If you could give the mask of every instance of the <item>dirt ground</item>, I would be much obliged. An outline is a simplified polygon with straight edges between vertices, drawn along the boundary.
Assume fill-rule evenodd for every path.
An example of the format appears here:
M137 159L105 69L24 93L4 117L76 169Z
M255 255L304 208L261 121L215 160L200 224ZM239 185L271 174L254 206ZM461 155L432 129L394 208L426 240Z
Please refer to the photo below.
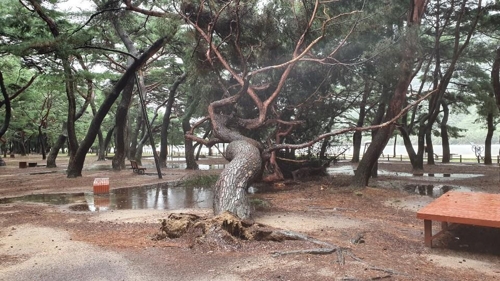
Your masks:
M427 173L435 173L435 177L423 176L419 177L409 176L412 167L406 162L381 162L379 178L370 180L370 187L354 190L348 187L350 174L354 166L347 162L338 163L329 170L336 176L265 187L257 186L261 191L251 196L256 204L255 221L267 225L301 233L313 238L338 246L342 250L329 254L299 254L277 255L276 252L311 249L319 246L303 241L265 242L243 241L231 246L217 245L193 246L192 242L182 238L156 241L152 239L161 227L159 221L173 212L186 212L210 216L211 209L160 210L113 210L102 212L71 211L66 207L22 202L0 204L0 280L249 280L500 280L500 229L465 226L457 226L435 241L433 248L424 247L423 222L416 218L416 211L433 200L431 196L415 194L413 185L451 185L458 189L468 189L478 192L500 193L500 170L498 165L487 166L480 164L441 164L425 167ZM136 175L129 169L118 172L109 171L110 161L98 162L89 157L81 178L67 179L64 173L67 159L58 159L58 168L50 169L43 167L19 169L18 161L43 163L38 156L6 158L7 167L0 167L0 199L36 193L90 192L94 177L109 177L111 189L168 181L175 181L200 173L217 173L221 170L191 172L180 169L162 169L163 179L158 179L151 158L144 161L148 174L144 176ZM202 159L199 164L226 163L221 159ZM438 176L449 173L450 177Z

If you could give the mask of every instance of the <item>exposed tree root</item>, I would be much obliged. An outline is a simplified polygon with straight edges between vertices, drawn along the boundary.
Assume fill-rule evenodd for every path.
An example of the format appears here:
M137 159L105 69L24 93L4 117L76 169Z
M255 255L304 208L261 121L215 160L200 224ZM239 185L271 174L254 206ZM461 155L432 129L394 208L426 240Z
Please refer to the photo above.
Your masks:
M389 278L393 275L401 274L389 269L380 268L371 265L354 255L349 248L340 247L327 242L316 239L300 233L286 230L281 230L247 220L241 220L233 214L229 212L224 212L217 216L209 218L191 214L170 214L167 219L162 220L161 231L153 239L158 240L169 238L175 238L186 237L192 241L191 247L198 247L212 249L220 249L233 250L241 247L241 241L245 240L262 241L275 241L296 240L309 242L319 246L315 248L299 250L283 251L272 252L271 254L275 257L287 255L309 254L318 255L337 254L337 263L341 265L345 265L345 258L346 254L354 260L360 263L365 264L367 269L385 273L385 275L372 278L371 280L379 280ZM348 277L342 280L357 280L359 279Z

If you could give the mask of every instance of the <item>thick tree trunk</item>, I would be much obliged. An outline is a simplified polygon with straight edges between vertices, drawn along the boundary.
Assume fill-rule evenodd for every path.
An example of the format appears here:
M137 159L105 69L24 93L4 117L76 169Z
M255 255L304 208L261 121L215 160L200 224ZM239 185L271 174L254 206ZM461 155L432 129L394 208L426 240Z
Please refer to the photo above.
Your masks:
M364 154L362 159L358 165L354 176L351 181L351 185L355 187L365 187L368 183L369 178L375 174L376 177L378 166L378 159L388 141L391 134L386 131L382 131L380 130L388 127L384 127L372 133L372 141L367 149ZM384 116L386 105L385 107L385 103L380 103L378 107L375 119L372 123L373 125L380 124ZM382 132L382 134L388 134L384 144L380 142L384 140L380 140L379 132ZM370 151L370 146L372 148Z
M250 143L244 140L230 142L226 150L225 157L230 162L221 173L219 178L215 185L214 212L217 215L225 211L229 211L236 215L243 220L251 217L251 210L246 193L246 190L255 178L260 173L262 162L259 149Z

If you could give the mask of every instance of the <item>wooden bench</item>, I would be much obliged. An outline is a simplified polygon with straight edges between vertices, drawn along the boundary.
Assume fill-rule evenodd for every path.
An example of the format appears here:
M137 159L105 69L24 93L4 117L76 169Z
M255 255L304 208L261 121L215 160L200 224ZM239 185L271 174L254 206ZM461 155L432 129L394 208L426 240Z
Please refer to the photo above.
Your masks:
M432 240L440 235L449 228L449 223L463 224L490 227L500 228L500 194L494 194L467 192L461 192L451 191L446 193L417 212L417 218L424 220L424 238L426 247L432 247ZM433 236L432 232L432 221L440 221L442 230Z
M145 172L146 168L138 165L136 161L134 160L130 160L131 166L133 170L133 172L143 175L141 174L145 174Z

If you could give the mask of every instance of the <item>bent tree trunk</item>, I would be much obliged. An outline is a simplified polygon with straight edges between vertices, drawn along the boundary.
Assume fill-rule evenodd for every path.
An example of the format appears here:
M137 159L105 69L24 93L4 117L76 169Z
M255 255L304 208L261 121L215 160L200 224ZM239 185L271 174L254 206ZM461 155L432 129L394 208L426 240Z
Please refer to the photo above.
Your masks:
M62 127L62 131L58 138L56 142L51 148L48 155L46 165L47 168L53 168L57 167L56 163L56 159L60 150L63 146L67 139L67 127L66 122L63 122Z
M246 140L232 141L228 146L226 151L225 158L230 162L221 173L219 178L215 185L214 212L216 216L224 211L229 211L243 219L249 218L251 214L250 204L246 195L246 190L249 185L260 173L262 162L259 149Z
M141 68L146 62L150 58L166 44L169 39L167 36L159 39L151 45L149 49L144 52L133 64L128 67L126 71L110 91L106 98L94 116L90 124L85 137L81 143L74 158L71 158L68 165L67 176L69 178L81 177L86 155L89 149L92 145L97 135L103 120L118 97L127 84L129 79L133 79L135 72Z

